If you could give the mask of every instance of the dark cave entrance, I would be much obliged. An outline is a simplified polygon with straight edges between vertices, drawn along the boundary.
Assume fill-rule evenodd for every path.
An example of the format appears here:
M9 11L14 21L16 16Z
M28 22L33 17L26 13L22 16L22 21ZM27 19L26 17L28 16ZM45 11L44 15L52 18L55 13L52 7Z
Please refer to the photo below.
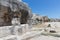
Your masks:
M29 16L29 12L28 11L23 9L24 10L19 10L21 11L21 15L20 22L22 24L26 24L28 20Z

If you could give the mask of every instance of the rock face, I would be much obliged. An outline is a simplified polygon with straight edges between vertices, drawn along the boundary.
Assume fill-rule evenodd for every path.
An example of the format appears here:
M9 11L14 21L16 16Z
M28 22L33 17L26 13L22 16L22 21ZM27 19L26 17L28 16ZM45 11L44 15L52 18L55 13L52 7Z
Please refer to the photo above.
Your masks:
M4 25L8 26L6 25L11 25L12 18L14 18L14 15L18 17L19 19L20 17L20 23L22 24L26 24L28 21L29 18L30 20L32 16L31 11L31 10L26 3L22 2L22 0L18 1L20 0L0 0L0 26L6 26ZM23 21L23 22L22 23L22 21ZM3 25L3 23L4 23L4 24Z
M8 26L0 27L0 40L2 39L5 40L9 40L7 39L14 40L21 40L19 39L18 38L17 36L20 36L29 31L29 25L28 24L24 24L22 25L12 26ZM19 37L19 38L20 38L20 37Z
M32 18L33 22L32 20L33 24L41 23L48 22L49 22L49 20L48 16L42 16L37 14L33 14Z

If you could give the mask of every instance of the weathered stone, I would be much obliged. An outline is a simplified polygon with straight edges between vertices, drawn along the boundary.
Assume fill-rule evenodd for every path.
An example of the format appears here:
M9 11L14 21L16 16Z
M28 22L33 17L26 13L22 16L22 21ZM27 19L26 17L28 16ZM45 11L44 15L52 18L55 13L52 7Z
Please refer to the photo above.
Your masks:
M27 4L21 1L15 0L0 0L0 15L1 13L0 20L1 20L0 24L0 25L5 26L9 25L10 27L11 23L11 22L14 17L14 15L18 16L18 18L20 18L21 25L22 24L26 24L29 19L31 19L32 15L31 13L31 9L29 8ZM9 15L6 15L7 14ZM1 18L2 18L3 19L1 19ZM2 22L2 20L3 20L3 21Z

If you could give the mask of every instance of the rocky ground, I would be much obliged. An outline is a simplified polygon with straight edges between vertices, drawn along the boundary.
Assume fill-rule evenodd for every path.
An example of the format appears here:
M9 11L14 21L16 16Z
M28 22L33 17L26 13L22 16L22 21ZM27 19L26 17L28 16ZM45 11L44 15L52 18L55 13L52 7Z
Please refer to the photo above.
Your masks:
M46 23L40 24L40 23L36 25L33 26L32 29L29 30L29 31L24 31L24 30L26 30L26 28L28 28L28 26L26 24L25 27L21 27L22 29L24 29L24 30L21 30L20 32L19 31L15 33L15 35L11 35L11 33L7 33L7 30L8 30L8 32L11 32L9 29L11 28L10 26L9 28L2 28L5 29L3 31L5 30L7 34L5 35L5 33L4 33L2 31L0 32L1 33L0 40L60 40L60 26L59 26L60 25L60 22L46 22ZM21 31L23 31L23 34L20 35L21 34L17 35L18 33L20 33ZM15 27L19 29L20 27L18 26ZM6 36L6 37L1 37L1 36ZM6 35L9 35L9 36L6 36ZM48 26L50 24L50 26ZM52 30L52 32L50 32ZM24 25L21 25L24 26ZM1 27L0 30L1 30ZM25 28L25 29L24 29ZM28 30L28 29L27 29ZM17 30L16 30L17 31ZM3 34L2 33L3 33Z
M28 36L25 40L60 40L60 25L59 27L60 23L60 22L47 22L40 24L41 23L34 25L34 27L30 30L32 31L28 34L29 38ZM54 33L48 32L51 30L56 31L56 33ZM51 27L48 27L49 23ZM46 32L46 30L47 30L47 31ZM33 34L34 34L34 35L33 36ZM26 35L25 34L25 36L26 36Z

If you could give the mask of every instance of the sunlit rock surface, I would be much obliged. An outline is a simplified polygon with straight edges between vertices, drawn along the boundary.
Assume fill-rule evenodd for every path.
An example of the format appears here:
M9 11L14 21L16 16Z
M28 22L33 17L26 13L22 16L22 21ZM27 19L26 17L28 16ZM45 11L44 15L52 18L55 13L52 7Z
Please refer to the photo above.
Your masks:
M1 27L0 30L2 31L0 32L0 38L1 40L60 40L60 32L58 31L56 33L51 33L47 31L50 31L50 29L48 27L45 28L44 26L43 28L35 28L33 27L33 28L31 28L31 29L29 28L29 25L28 24L24 24L24 25L17 25L17 26L16 25L12 25L12 26L5 26L5 27ZM59 25L60 22L47 22L47 23L45 23L46 25L51 24L52 26L51 28L54 28L55 30L60 30L60 29L57 29L57 28L60 28ZM54 24L55 24L56 27L56 29L55 29ZM48 30L46 31L46 28L48 28ZM29 30L30 29L30 30Z
M1 7L0 12L0 24L1 26L5 26L9 25L10 26L11 25L11 21L14 17L14 15L18 16L20 19L20 23L23 24L28 24L26 23L31 24L32 13L31 8L28 6L29 5L21 0L0 0L0 9ZM8 14L7 16L6 18L6 14ZM9 17L8 18L8 16L9 16ZM8 20L7 21L7 19L8 19Z
M2 0L0 1L0 5L6 6L6 7L10 7L12 11L14 11L14 12L18 10L18 7L21 9L24 9L27 10L29 12L29 19L28 19L28 22L27 22L28 24L23 24L22 25L20 24L21 25L3 26L3 27L0 27L0 40L60 40L60 22L48 22L41 25L41 28L37 28L37 25L35 29L34 27L32 28L32 26L30 22L32 21L30 20L32 16L32 14L31 14L31 9L28 8L28 5L20 0L20 1L19 0ZM54 29L56 31L56 33L51 33L49 32L51 29ZM52 27L49 28L49 27L47 27L48 24L51 24ZM15 4L12 5L13 2L14 2L18 4L18 6ZM16 24L14 23L15 21L12 22L12 24ZM28 24L30 24L29 26ZM46 26L44 24L46 24ZM13 6L14 6L14 9ZM16 22L19 23L19 22ZM14 1L12 2L12 1ZM10 2L11 2L11 3ZM47 30L47 31L46 31Z
M29 28L28 24L22 24L24 25L19 25L15 26L17 25L13 26L15 25L9 26L1 27L0 30L0 37L1 39L5 39L16 40L20 37L16 37L19 36L20 36L29 31ZM16 38L17 38L17 39L16 39Z

